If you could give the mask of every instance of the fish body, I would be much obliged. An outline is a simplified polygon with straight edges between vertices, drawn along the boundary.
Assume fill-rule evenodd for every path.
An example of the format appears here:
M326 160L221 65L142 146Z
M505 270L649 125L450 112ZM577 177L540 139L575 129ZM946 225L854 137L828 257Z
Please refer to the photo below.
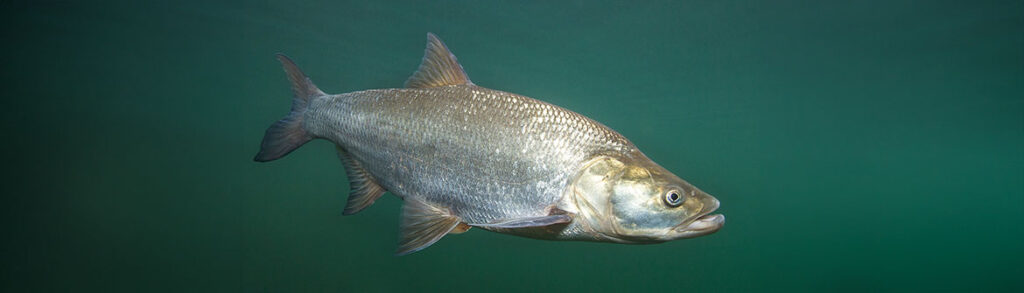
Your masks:
M305 117L305 128L312 134L335 142L372 174L385 189L404 197L416 197L431 203L443 203L468 224L484 224L505 219L546 216L550 208L561 199L570 178L585 161L601 153L619 153L635 151L635 147L619 134L596 122L573 112L528 97L471 85L450 85L436 88L370 90L320 98L312 103Z
M485 88L473 84L444 44L430 33L422 67L406 83L407 88L367 90L334 95L323 94L287 57L280 57L291 80L296 97L290 115L269 128L256 161L276 160L314 137L334 142L352 183L352 191L344 214L353 214L367 207L387 190L404 199L402 237L398 253L405 254L425 248L447 234L464 232L471 227L542 239L604 241L626 243L650 243L708 234L717 230L725 219L721 215L707 216L718 207L718 201L654 163L619 133L578 113L522 95Z

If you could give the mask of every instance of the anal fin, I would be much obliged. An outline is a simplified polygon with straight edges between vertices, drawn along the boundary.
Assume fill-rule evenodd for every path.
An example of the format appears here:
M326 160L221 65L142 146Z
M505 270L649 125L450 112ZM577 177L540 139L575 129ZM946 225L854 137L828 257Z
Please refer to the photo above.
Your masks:
M386 190L376 182L369 172L368 172L342 148L340 146L336 146L339 157L343 164L350 182L350 192L347 203L342 215L351 215L360 211L373 204Z
M398 249L395 254L400 256L415 252L428 247L453 230L460 225L461 221L446 208L437 207L422 201L406 196L403 208L403 214L401 222L401 232Z

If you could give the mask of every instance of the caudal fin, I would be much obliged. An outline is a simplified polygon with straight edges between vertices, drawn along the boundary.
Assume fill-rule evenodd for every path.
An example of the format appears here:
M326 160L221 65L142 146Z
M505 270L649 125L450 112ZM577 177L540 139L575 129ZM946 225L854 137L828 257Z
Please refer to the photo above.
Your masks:
M291 112L284 118L271 125L266 131L259 153L255 156L254 161L265 162L275 160L286 155L312 139L310 135L302 128L302 120L308 104L312 98L325 95L322 91L315 86L311 81L289 58L282 54L277 54L277 59L281 62L291 84L294 96L292 102Z

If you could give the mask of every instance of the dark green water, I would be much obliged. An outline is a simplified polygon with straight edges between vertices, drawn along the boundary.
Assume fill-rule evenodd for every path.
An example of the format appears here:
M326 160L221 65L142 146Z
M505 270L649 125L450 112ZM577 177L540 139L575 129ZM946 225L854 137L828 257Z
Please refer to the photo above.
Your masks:
M783 291L1024 291L1024 82L1024 4L1019 1L859 1L855 4L799 1L684 3L511 2L361 3L266 1L190 1L128 1L1 1L5 176L2 291L351 291L619 291L626 292ZM530 240L478 230L447 237L428 249L406 257L394 257L400 201L390 195L357 216L340 216L348 186L330 143L317 140L280 161L263 164L251 162L266 126L288 112L290 91L273 53L286 52L328 93L399 86L418 65L428 30L443 37L478 85L529 95L583 113L623 133L657 162L719 198L728 222L719 233L701 238L644 246Z

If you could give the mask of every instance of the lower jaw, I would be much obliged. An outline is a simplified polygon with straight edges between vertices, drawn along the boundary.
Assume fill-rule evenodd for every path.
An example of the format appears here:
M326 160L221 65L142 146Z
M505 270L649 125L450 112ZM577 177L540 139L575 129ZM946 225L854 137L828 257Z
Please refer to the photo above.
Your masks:
M692 236L684 236L687 237L695 237L714 233L724 225L724 215L718 214L709 214L701 217L690 223L685 227L679 228L675 230L676 232L689 235L690 234L696 234Z

